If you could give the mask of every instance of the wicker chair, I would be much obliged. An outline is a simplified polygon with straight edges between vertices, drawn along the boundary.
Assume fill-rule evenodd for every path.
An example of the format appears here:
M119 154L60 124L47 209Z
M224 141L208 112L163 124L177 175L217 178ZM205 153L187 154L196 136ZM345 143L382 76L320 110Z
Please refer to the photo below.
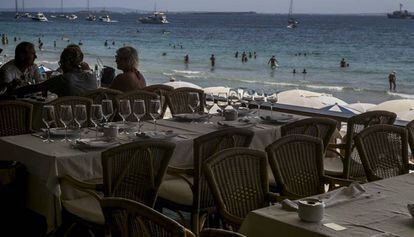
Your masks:
M228 128L207 134L194 139L194 145L193 149L194 155L194 168L184 169L169 167L168 173L174 177L164 181L160 188L159 197L160 205L169 209L179 211L186 211L191 213L191 228L194 233L198 234L207 216L215 211L214 201L210 190L202 170L202 166L207 158L216 153L227 148L242 147L248 147L252 140L254 133L248 130L241 130L237 128Z
M81 181L69 176L65 176L60 179L62 184L66 183L72 186L76 189L91 195L81 198L61 201L69 219L73 222L82 224L97 233L102 230L103 225L105 221L99 205L102 195L97 194L97 191L103 191L103 197L118 197L125 198L140 202L148 206L153 207L156 199L159 187L163 179L175 146L173 143L157 141L139 141L122 145L107 150L102 153L103 184L94 184Z
M87 121L84 125L84 127L88 127L90 123L90 108L93 102L92 99L91 99L84 97L72 96L69 96L65 97L60 97L48 103L48 105L52 105L55 107L55 111L56 121L58 126L63 126L63 125L60 121L60 105L71 105L72 107L72 111L75 107L75 105L79 105L78 104L87 106L86 107L87 113Z
M410 159L413 159L414 153L414 120L410 122L406 125L406 128L408 132L408 138L409 146L411 151L411 155Z
M32 104L24 102L14 101L0 101L0 136L12 136L24 134L32 133L32 116L33 108Z
M130 121L134 121L136 120L132 113L133 104L134 100L143 100L145 101L146 113L141 120L141 121L146 120L152 120L152 119L149 113L150 103L151 100L155 99L159 99L159 96L155 93L150 92L142 90L135 90L137 91L130 92L117 97L117 104L119 107L119 100L124 99L129 99L131 103L131 114L128 118L127 120Z
M165 112L167 108L168 107L169 107L167 99L167 94L173 91L174 89L175 88L167 85L159 84L154 84L156 85L152 85L144 87L143 90L155 93L160 97L162 106L162 113L161 117L164 117Z
M344 139L345 142L341 144L330 144L328 148L331 151L336 152L338 148L341 151L336 153L340 156L342 162L337 162L336 166L342 166L344 167L338 170L343 170L343 172L337 171L335 177L341 177L354 180L365 181L366 179L365 173L357 150L354 143L354 137L360 132L366 128L374 125L381 124L387 124L391 125L395 122L396 118L396 114L391 112L385 111L371 111L365 113L354 116L349 119L347 123L347 133ZM331 173L335 173L335 169L329 174L332 175ZM329 169L326 166L325 169Z
M206 228L208 229L203 229L200 233L199 237L245 237L245 236L239 233L234 232L226 230L218 229L212 229Z
M237 231L244 219L250 211L269 206L271 202L276 202L277 195L269 192L269 186L267 172L267 161L266 154L263 152L246 148L230 148L215 154L204 162L203 169L214 197L215 202L221 217L226 225Z
M390 125L376 125L365 129L355 137L355 141L357 149L360 155L361 159L368 181L375 181L409 173L408 152L408 137L406 129Z
M321 139L305 135L288 135L269 145L266 149L267 154L269 159L269 163L274 175L279 190L281 190L282 199L286 197L292 199L297 199L323 193L325 192L324 185L327 184L338 184L347 185L351 183L351 181L342 180L325 176L323 166L323 144Z
M175 221L164 215L141 203L126 199L118 198L104 198L101 203L103 211L104 212L108 230L107 232L112 234L109 236L130 237L138 236L147 237L163 236L168 237L190 237L194 236L191 232Z
M170 108L172 115L179 114L187 113L191 113L192 112L188 105L188 94L192 92L199 93L200 105L196 111L200 113L204 112L204 107L205 95L203 90L192 88L187 88L183 87L185 88L179 88L174 90L167 95L167 102L170 107Z

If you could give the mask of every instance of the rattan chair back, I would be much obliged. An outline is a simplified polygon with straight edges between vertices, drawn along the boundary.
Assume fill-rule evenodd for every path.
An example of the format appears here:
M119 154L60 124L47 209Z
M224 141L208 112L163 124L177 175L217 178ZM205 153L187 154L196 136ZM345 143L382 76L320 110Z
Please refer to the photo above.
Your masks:
M413 156L414 154L414 120L410 122L406 125L406 126L408 133L408 140L411 152L411 156Z
M188 113L192 113L192 112L189 106L189 98L188 96L190 92L199 93L200 105L196 110L199 114L200 113L204 112L205 99L205 95L203 90L193 88L189 88L185 87L183 88L179 88L174 90L167 95L168 104L170 108L171 112L172 115L179 114Z
M368 181L376 181L376 180L389 178L400 175L409 173L408 158L408 137L406 129L390 125L376 125L365 129L355 137L355 141L357 149L360 155L361 159Z
M266 151L269 159L269 163L279 189L282 190L282 195L297 197L305 197L319 194L324 192L324 187L321 181L324 174L323 167L323 143L321 139L305 135L288 135L278 140L266 148Z
M121 197L141 202L152 207L155 203L159 187L163 179L175 146L173 143L161 141L137 141L112 148L102 153L102 162L104 182L104 190L105 196L112 197Z
M167 94L174 90L174 87L168 86L169 85L158 84L154 84L156 85L152 85L144 87L143 90L144 90L155 93L160 97L162 106L162 116L160 117L163 117L167 108L168 107L169 107L167 99Z
M83 96L92 99L94 104L101 104L103 99L104 100L111 100L113 105L113 109L114 113L113 114L109 119L109 121L113 121L113 119L117 116L118 106L116 98L121 95L124 94L122 91L106 88L99 88L89 93Z
M266 154L261 151L244 148L230 148L215 154L205 161L203 168L214 197L215 202L223 219L236 230L242 222L232 221L228 216L232 216L240 220L244 219L249 212L269 205L268 196L269 187L267 169L267 161Z
M185 228L175 221L166 216L143 204L135 201L119 198L104 198L101 203L102 208L105 216L106 225L107 225L110 236L129 237L187 237Z
M216 153L225 149L237 147L249 147L254 135L253 131L245 130L241 130L237 128L228 128L222 130L216 131L199 137L194 140L194 182L193 187L194 191L193 200L193 205L196 209L214 207L214 201L210 190L202 170L202 166L209 157Z
M295 134L302 135L306 135L319 138L323 141L324 147L324 151L326 151L327 147L330 142L331 138L336 129L338 124L336 120L331 119L327 118L320 118L317 117L313 118L308 118L287 124L281 127L281 131L282 137L289 135Z
M134 100L143 100L145 101L145 105L146 113L141 119L141 121L146 120L150 120L152 119L149 112L150 105L150 101L155 99L159 99L159 96L155 93L143 90L137 90L118 96L117 101L117 103L119 108L119 100L124 99L129 99L131 104L131 115L126 119L129 121L136 121L136 119L133 115L133 110L132 112Z
M374 125L383 124L387 124L391 125L395 122L396 118L396 114L391 112L385 111L371 111L365 113L354 116L349 119L347 123L347 133L345 139L346 148L345 148L344 171L344 175L346 179L366 180L365 172L363 167L357 150L354 143L354 137L366 128Z
M0 136L12 136L30 133L32 132L32 119L33 105L29 103L17 101L0 101Z
M239 233L234 232L226 230L220 229L212 229L206 228L201 231L199 237L245 237L245 236Z
M60 97L48 103L48 105L52 105L56 108L55 109L56 122L58 126L63 126L63 125L60 120L60 105L71 105L72 107L72 112L74 112L74 109L76 105L84 105L86 106L87 114L87 122L82 126L87 127L88 127L90 123L90 110L91 106L93 103L92 99L84 97L74 96L67 96L65 97Z

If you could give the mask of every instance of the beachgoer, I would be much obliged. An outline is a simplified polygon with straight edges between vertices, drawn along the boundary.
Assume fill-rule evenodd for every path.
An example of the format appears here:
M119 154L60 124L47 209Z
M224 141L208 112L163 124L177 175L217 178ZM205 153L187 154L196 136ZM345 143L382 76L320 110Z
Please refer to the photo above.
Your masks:
M17 42L17 37L15 35L14 40L14 42Z
M253 53L249 52L249 58L252 58L252 54Z
M278 61L277 60L275 56L274 55L269 59L268 64L268 65L270 64L272 69L275 69L277 66Z
M291 73L296 74L296 69L293 69L293 72Z
M39 47L39 51L42 51L43 46L43 42L40 42Z
M166 56L167 54L168 53L164 52L163 51L162 56Z
M78 44L80 46L84 45L83 44L81 40L80 40Z
M114 42L113 40L112 45L115 46L115 41Z
M177 80L175 78L171 76L169 80L171 82L175 82Z
M243 64L245 62L247 62L247 55L245 51L242 53L242 60Z
M108 41L106 40L104 44L105 47L108 47Z
M347 65L346 60L345 62L345 58L341 58L343 59L340 61L340 66L341 68L345 68Z
M14 59L10 61L3 65L0 69L0 94L1 94L19 87L34 83L41 82L41 76L38 70L37 66L34 62L37 57L36 54L35 47L32 43L26 42L22 42L16 46Z
M392 71L389 75L388 77L389 83L390 91L396 91L396 79L397 81L396 75L396 71Z
M215 57L213 53L210 58L211 63L211 67L215 67Z
M138 71L139 59L137 50L135 48L127 46L117 50L116 57L117 68L124 72L116 76L112 83L110 87L112 89L116 89L121 91L126 92L132 91L144 88L146 86L146 82L144 76Z
M80 64L82 70L87 71L92 71L90 67L87 63L83 61L84 59L84 57L83 52L81 55L81 58L82 62ZM70 44L65 48L69 48L72 47L80 51L81 53L82 51L80 47L79 46L79 45L74 44Z
M54 48L56 48L57 47L56 42L55 40L54 42Z
M257 54L255 50L253 54L254 59L258 58L257 57Z
M189 56L187 53L184 57L184 63L187 64L189 63Z
M307 73L306 69L303 69L302 73L304 74L308 74Z
M239 58L238 57L239 52L237 51L236 50L235 57L235 58Z
M80 96L93 90L97 89L97 81L95 75L90 71L82 70L81 65L83 61L83 54L79 47L75 47L71 46L64 49L60 57L59 64L63 73L61 75L55 76L39 84L33 85L28 86L17 89L11 94L22 95L31 94L36 92L43 91L49 91L60 96Z
M40 44L42 42L40 36L38 39L38 43Z

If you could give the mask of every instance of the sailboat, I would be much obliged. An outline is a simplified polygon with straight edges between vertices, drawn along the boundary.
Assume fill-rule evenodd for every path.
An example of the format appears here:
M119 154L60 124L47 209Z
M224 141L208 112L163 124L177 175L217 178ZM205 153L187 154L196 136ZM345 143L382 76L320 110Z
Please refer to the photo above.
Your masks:
M154 10L153 15L148 16L139 18L139 21L144 24L168 24L169 22L167 19L166 14L162 12L156 10L156 1L154 5Z
M15 17L13 18L18 19L21 17L21 16L19 12L18 5L18 0L15 0L15 10L16 14L15 12Z
M66 18L66 16L63 11L63 0L61 0L61 4L60 8L61 8L60 13L61 14L57 16L60 18Z
M87 6L88 16L86 18L87 21L96 21L96 16L90 13L90 0L87 0Z
M290 3L288 19L288 24L287 28L288 28L292 29L297 27L299 23L299 21L293 17L293 0L291 0Z

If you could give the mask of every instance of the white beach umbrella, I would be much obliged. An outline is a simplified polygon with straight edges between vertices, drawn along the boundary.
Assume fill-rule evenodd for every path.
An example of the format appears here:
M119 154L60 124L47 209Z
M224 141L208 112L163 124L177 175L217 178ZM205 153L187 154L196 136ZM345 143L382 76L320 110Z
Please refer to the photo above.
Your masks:
M370 109L376 106L375 104L367 103L362 103L358 102L358 103L349 104L344 107L349 108L360 112L361 113L367 112Z
M410 121L414 120L414 110L408 110L410 111L406 111L397 113L397 119L406 121Z
M283 104L293 105L312 108L316 108L318 109L330 105L338 104L339 105L346 105L347 103L335 97L326 94L315 92L304 90L295 89L293 90L289 90L281 92L277 94L278 103Z
M320 110L325 111L329 111L345 113L350 114L360 114L360 112L346 107L338 104L332 104L334 105L325 106L327 107L320 108Z
M220 93L226 93L228 94L230 90L230 88L226 87L218 86L220 87L207 87L203 89L206 94L210 94L217 95Z
M408 99L400 99L396 100L392 100L384 102L375 106L368 110L368 111L383 110L392 112L397 113L405 112L410 110L414 110L414 100Z
M188 87L198 89L203 89L199 86L189 82L179 81L175 81L173 82L168 82L163 84L166 85L174 87L175 89L177 88Z

